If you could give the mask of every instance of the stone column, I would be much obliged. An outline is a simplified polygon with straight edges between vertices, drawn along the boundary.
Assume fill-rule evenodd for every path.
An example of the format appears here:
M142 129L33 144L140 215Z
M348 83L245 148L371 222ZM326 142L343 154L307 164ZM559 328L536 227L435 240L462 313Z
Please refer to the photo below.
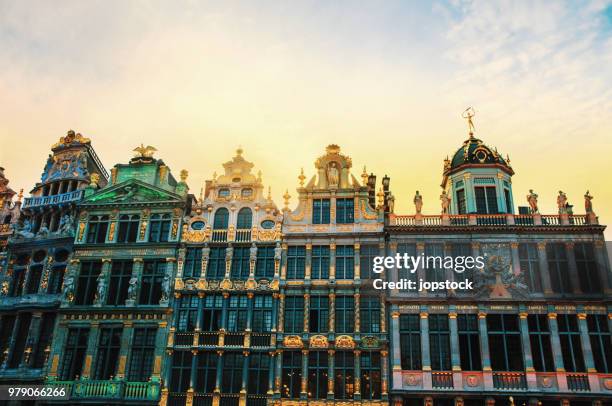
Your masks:
M173 344L171 341L173 327L168 330L168 321L159 321L155 342L156 344L154 362L151 379L152 382L162 382L165 386L169 381L171 358ZM163 375L165 379L161 379ZM161 363L165 361L164 365Z
M215 388L213 392L213 405L219 405L220 400L220 396L222 384L223 362L224 361L223 357L224 353L222 350L217 351L218 356L217 367L216 373Z
M360 272L360 243L356 242L354 244L354 279L359 281L361 277Z
M249 357L249 351L243 351L243 357L244 355L242 370L242 378L240 394L240 398L241 406L246 404L246 397L248 386L248 379Z
M421 346L421 351L423 378L423 389L428 390L432 390L431 364L430 353L429 330L429 326L427 308L425 305L421 310L421 313L419 314L420 320Z
M91 376L91 370L93 358L96 352L98 344L99 328L99 321L92 321L90 325L90 329L87 346L85 359L83 368L82 373L82 378L89 379Z
M312 272L312 243L308 242L305 247L306 247L305 258L305 280L310 280L312 276L311 274Z
M221 321L220 326L221 324L220 330L221 332L225 332L227 328L228 309L229 301L229 293L227 292L223 292L222 311Z
M282 289L278 296L279 297L278 304L278 320L277 331L281 333L284 331L284 312L285 298L285 294L283 290Z
M392 376L391 378L392 390L398 390L402 388L402 377L401 373L402 369L401 364L401 358L400 335L399 331L400 329L400 314L398 305L394 304L391 307L390 342L392 354L391 362Z
M594 357L590 340L587 322L587 315L584 313L577 313L578 323L582 348L585 364L588 374L591 391L595 392L599 392L599 380L597 375L597 371L595 367Z
M580 283L574 249L574 242L566 242L565 245L566 252L568 263L570 282L572 286L572 292L578 295L582 293Z
M481 350L481 356L483 371L483 381L485 389L493 390L492 372L490 355L488 339L488 333L486 315L485 311L479 311L478 316L479 337Z
M329 279L331 280L335 279L336 263L336 244L334 239L332 239L330 243L330 260Z
M329 296L329 333L332 334L335 332L335 301L336 295L334 291L330 289Z
M389 382L388 359L388 350L384 349L380 351L381 359L381 395L383 400L386 400L388 397L388 391L389 387L388 380Z
M523 311L524 312L519 313L519 324L523 354L524 366L526 373L526 377L528 388L533 390L537 390L537 380L533 363L533 358L532 354L529 334L528 319L528 313Z
M119 356L119 361L116 374L118 379L124 379L126 376L126 372L127 358L129 351L132 346L133 332L133 320L126 320L123 324L123 328L121 340L121 344Z
M567 381L566 377L565 372L558 328L557 317L557 313L548 313L549 325L554 364L557 375L557 379L560 392L564 392L568 390L567 387Z
M300 399L304 400L307 399L308 389L308 350L302 350L302 371L301 384Z
M537 243L538 253L538 260L543 291L545 295L549 295L553 294L551 286L551 282L548 264L546 252L546 243L544 242Z
M176 278L182 278L183 276L185 259L186 257L186 248L183 247L178 249L177 256L177 265Z
M270 359L270 363L268 379L268 389L267 394L269 395L273 395L274 393L274 373L275 369L276 361L275 357L276 353L275 351L270 351L272 352L269 352Z
M275 291L272 295L272 307L271 328L271 332L274 333L278 330L277 321L278 315L279 297L279 293Z
M453 310L455 310L453 305L452 308L453 309L449 308L450 311L448 315L449 319L450 346L451 356L451 361L452 371L460 372L461 370L460 352L459 345L458 327L457 318L457 313Z
M275 397L280 397L281 392L282 378L282 362L283 354L282 350L277 350L276 353L276 363L275 367L276 371L274 379L274 391Z
M354 398L356 401L361 400L361 379L360 364L360 360L361 350L355 350L354 353L354 388L355 386Z
M399 277L399 271L396 265L394 264L393 268L385 271L378 275L383 276L387 272L386 279L389 281L397 282L400 278ZM397 251L398 243L395 241L391 241L389 244L389 256L395 257ZM393 289L392 292L393 296L399 292L398 289ZM384 256L384 253L380 254Z
M335 382L334 379L335 373L334 375L335 361L335 351L331 349L328 352L328 385L327 400L334 400L334 386Z
M360 298L359 287L355 287L354 299L355 325L354 327L356 336L357 335L359 335L360 331L360 327L361 322L360 317Z
M303 331L306 335L309 331L309 321L310 299L310 294L308 290L306 289L303 296L304 298L304 305L303 326Z
M281 249L282 251L279 259L276 252L278 247L278 242L275 251L275 278L279 277L278 276L278 269L281 268L281 279L286 280L287 264L287 255L288 245L285 243L282 244Z

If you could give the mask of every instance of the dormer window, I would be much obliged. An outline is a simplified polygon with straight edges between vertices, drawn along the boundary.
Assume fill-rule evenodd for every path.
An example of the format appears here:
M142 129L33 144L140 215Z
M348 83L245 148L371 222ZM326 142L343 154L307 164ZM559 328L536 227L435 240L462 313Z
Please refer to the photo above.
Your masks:
M229 197L230 193L230 190L227 188L223 188L218 190L218 196L224 198Z
M244 198L248 198L252 196L253 194L253 189L249 188L244 188L246 189L242 189L241 194L242 197Z

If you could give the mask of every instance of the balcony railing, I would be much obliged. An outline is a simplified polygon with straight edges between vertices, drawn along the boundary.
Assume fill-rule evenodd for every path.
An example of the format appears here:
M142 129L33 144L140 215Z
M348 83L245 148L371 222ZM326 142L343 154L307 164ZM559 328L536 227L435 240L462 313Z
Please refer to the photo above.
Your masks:
M525 374L521 372L493 372L493 384L495 389L506 390L520 390L527 389L527 386Z
M233 228L231 231L226 229L212 229L211 240L213 242L225 242L229 241L242 242L250 242L252 238L251 233L252 233L251 229L238 229L234 231Z
M160 389L159 383L153 382L129 382L117 380L78 380L76 381L51 381L46 383L46 385L55 388L63 388L66 392L71 400L76 399L121 399L135 401L155 401L159 399Z
M452 389L454 385L452 372L434 371L432 374L432 386L435 388L441 388Z
M587 373L567 373L567 379L568 389L571 391L590 391L590 387Z
M71 203L80 201L83 196L83 190L76 190L74 191L50 196L32 197L25 198L23 204L22 209L30 208Z
M597 217L591 215L551 215L529 214L473 214L451 215L397 215L391 214L389 220L389 226L410 227L439 227L468 226L520 226L524 227L559 226L577 226L598 225Z
M251 240L251 230L249 229L238 229L237 231L236 229L236 234L235 241L238 242L250 242Z
M251 347L267 347L271 346L271 334L267 333L252 333L251 336Z

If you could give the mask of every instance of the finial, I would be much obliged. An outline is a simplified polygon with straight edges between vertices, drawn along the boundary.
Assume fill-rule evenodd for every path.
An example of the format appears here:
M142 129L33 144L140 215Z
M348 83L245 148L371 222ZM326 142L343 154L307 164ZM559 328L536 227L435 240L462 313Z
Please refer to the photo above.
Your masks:
M468 127L470 138L475 138L473 137L474 133L474 129L475 129L472 118L475 116L475 111L472 107L468 107L462 114L462 117L467 120L468 124Z
M289 201L291 197L288 192L288 189L287 189L283 196L284 200L285 209L288 209L289 203Z
M368 175L367 172L366 167L364 164L362 175L361 173L362 182L364 186L367 186Z
M271 193L271 188L269 185L268 189L268 193L267 200L270 201L272 200Z
M299 176L298 176L300 187L303 187L304 185L304 183L305 177L303 168L301 168L301 171Z
M188 171L184 169L180 171L180 176L181 182L185 183L187 179L188 175Z

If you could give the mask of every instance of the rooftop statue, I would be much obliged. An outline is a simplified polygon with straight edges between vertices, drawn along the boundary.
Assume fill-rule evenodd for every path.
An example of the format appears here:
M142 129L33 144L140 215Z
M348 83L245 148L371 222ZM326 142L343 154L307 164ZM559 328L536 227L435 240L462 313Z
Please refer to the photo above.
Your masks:
M538 206L538 194L534 193L533 189L529 189L529 193L527 196L527 200L529 204L531 213L535 214L539 213Z

